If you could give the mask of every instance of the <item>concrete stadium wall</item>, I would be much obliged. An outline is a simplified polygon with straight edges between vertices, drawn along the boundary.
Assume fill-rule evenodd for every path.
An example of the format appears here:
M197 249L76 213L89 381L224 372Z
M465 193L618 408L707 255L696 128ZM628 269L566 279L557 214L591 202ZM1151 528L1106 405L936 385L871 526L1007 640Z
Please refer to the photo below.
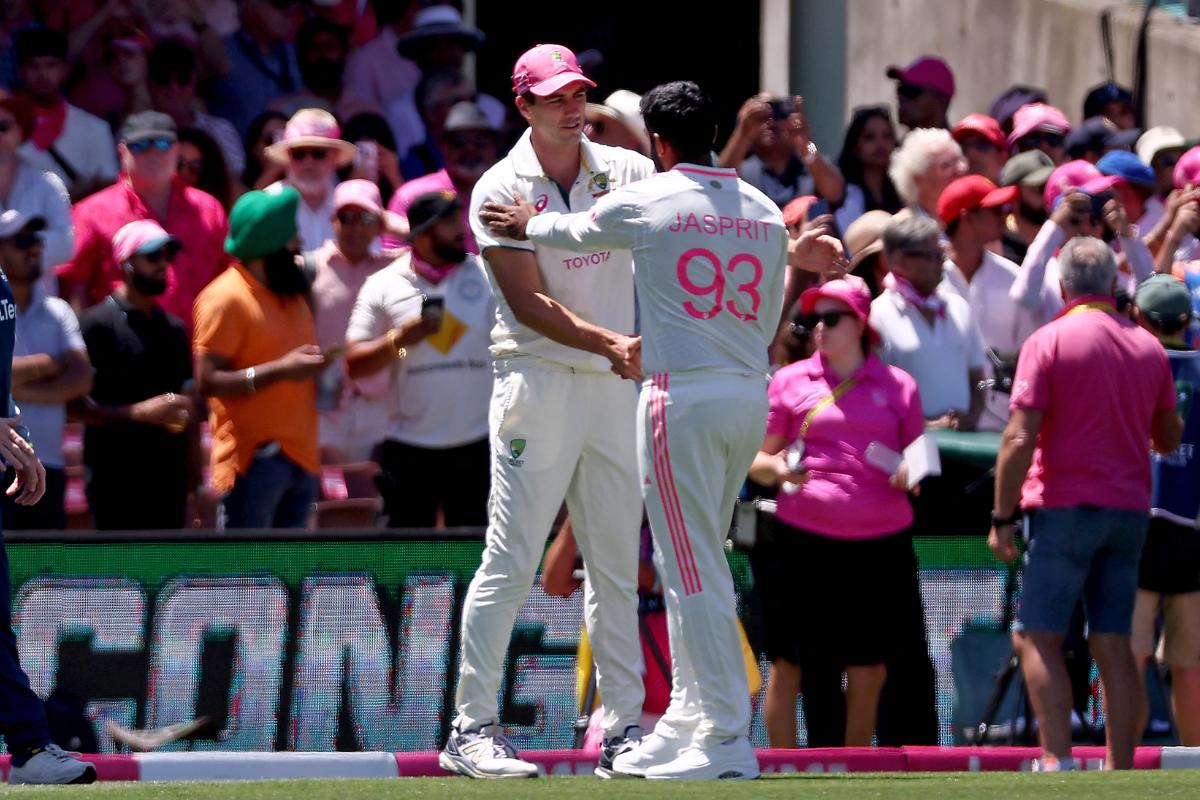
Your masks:
M890 64L904 65L922 54L936 54L947 60L956 75L957 93L950 110L952 122L973 111L986 111L995 97L1013 82L1043 87L1073 122L1079 120L1085 90L1107 78L1100 23L1102 11L1110 8L1115 80L1132 87L1137 34L1142 6L1098 0L843 0L847 11L845 112L859 105L883 102L895 106L894 84L883 74ZM1171 124L1186 132L1200 132L1200 25L1158 10L1153 13L1149 41L1147 124ZM792 7L800 13L802 1Z

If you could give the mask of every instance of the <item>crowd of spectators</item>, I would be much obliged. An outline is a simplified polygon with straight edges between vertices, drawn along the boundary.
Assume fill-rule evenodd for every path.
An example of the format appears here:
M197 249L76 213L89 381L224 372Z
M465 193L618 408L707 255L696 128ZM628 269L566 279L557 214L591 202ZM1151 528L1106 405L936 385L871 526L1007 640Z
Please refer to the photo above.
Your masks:
M47 470L47 498L31 509L5 503L6 528L298 527L313 524L315 505L357 500L396 527L485 524L488 487L489 337L496 304L466 216L470 192L523 128L512 105L476 91L463 66L486 39L452 3L283 0L5 3L0 36L10 44L0 59L0 261L13 289L19 319L12 393ZM839 282L797 272L789 277L770 427L753 478L802 485L778 505L787 558L872 567L823 573L813 587L862 585L879 600L913 558L904 532L912 521L902 484L862 463L871 441L900 451L926 429L1003 431L1020 384L1022 346L1070 308L1060 251L1069 240L1095 237L1115 264L1118 314L1151 279L1192 304L1154 332L1180 351L1200 346L1200 149L1180 131L1138 119L1130 92L1109 81L1087 93L1078 125L1041 89L1017 85L951 125L954 74L944 60L929 55L888 71L897 95L852 112L836 156L812 141L802 98L758 93L743 102L713 163L735 170L779 206L792 233L819 226L844 241L851 275ZM804 635L842 653L849 676L846 743L869 744L884 675L886 629L870 649L848 641L834 628L858 625L874 600L846 607L837 626L811 619ZM586 108L586 131L596 141L650 154L636 93L620 89ZM874 398L810 420L800 412L813 384L836 386L854 373ZM793 641L771 639L784 695L800 689ZM806 478L784 456L801 426L810 438ZM1175 648L1172 662L1184 670L1200 665L1200 654ZM1200 690L1185 692L1186 713L1200 716ZM1174 614L1195 624L1195 604L1175 603ZM776 710L774 740L795 732ZM138 484L137 504L119 487Z

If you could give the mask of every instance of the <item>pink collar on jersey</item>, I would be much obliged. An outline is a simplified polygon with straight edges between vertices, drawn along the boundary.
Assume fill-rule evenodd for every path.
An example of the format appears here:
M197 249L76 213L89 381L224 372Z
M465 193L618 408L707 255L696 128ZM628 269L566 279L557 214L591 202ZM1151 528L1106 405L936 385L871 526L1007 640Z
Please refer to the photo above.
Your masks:
M453 272L461 264L450 264L440 267L436 267L427 263L418 257L414 251L411 258L412 267L414 272L433 284L438 284Z
M737 169L731 168L726 168L682 163L676 165L673 170L685 173L716 177L733 178L738 177Z

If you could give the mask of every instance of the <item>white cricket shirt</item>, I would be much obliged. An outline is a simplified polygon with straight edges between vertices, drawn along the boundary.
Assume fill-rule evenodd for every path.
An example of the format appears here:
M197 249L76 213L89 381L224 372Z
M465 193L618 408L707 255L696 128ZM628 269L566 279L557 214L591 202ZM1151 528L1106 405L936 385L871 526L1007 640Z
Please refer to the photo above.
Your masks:
M682 164L673 169L610 194L599 201L589 214L539 214L527 225L526 235L541 246L608 251L632 250L643 338L642 356L645 373L702 370L768 373L768 345L775 335L782 308L788 237L779 209L760 191L738 177L737 170Z
M489 248L504 247L534 252L545 292L583 320L622 334L634 333L634 295L631 253L599 246L581 251L497 237L478 219L484 202L512 203L514 194L522 195L542 211L569 213L590 210L605 194L654 174L654 164L647 158L624 148L599 145L582 138L580 170L567 199L541 166L531 144L531 133L528 129L506 157L481 176L472 193L469 220L485 264ZM609 373L611 363L601 356L560 344L519 323L496 283L489 264L487 267L497 301L496 323L492 330L492 354L498 358L521 356L537 358L583 371Z

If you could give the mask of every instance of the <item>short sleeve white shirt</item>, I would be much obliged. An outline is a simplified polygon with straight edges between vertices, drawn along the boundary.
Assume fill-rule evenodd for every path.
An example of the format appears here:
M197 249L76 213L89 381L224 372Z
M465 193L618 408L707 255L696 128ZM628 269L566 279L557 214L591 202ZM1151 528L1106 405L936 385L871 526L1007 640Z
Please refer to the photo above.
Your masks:
M612 190L629 185L655 173L651 160L628 149L595 144L583 138L581 142L581 166L574 184L563 191L544 173L531 143L531 131L527 130L508 155L481 177L471 195L470 224L486 266L488 249L502 247L534 252L545 292L585 321L622 334L634 333L635 309L632 256L628 250L601 247L581 252L497 237L479 219L479 211L486 202L511 203L515 193L530 200L539 210L566 213L587 211ZM496 291L497 317L492 333L491 351L496 358L530 357L587 372L607 373L611 366L604 357L560 344L519 323L501 293L488 266L488 274Z

